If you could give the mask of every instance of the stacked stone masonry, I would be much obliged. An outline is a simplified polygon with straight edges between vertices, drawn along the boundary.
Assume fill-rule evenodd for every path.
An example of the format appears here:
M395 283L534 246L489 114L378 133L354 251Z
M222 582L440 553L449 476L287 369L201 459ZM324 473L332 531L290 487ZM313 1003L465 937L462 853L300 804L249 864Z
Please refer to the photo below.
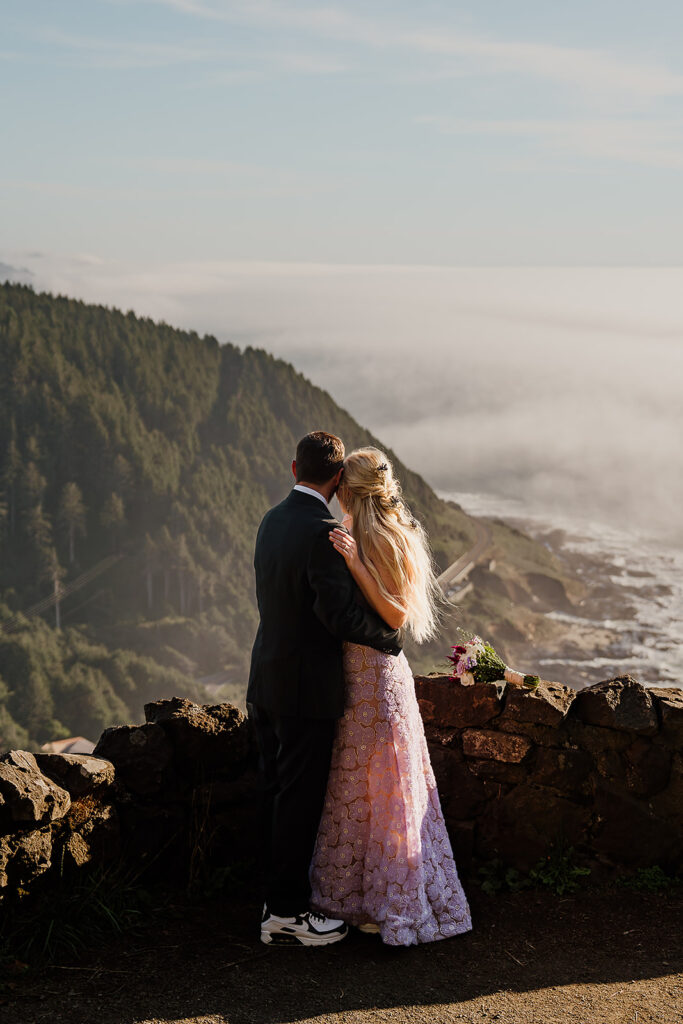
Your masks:
M678 872L683 861L683 689L645 687L629 676L621 676L578 691L558 683L543 682L536 690L502 683L463 685L444 675L416 677L416 687L445 814L458 860L497 857L525 872L554 846L573 846L578 859L594 865L636 867L656 864Z
M657 864L675 874L683 868L683 689L645 687L626 675L577 691L557 683L542 683L536 691L500 682L464 686L445 675L416 676L416 687L442 803L460 869L466 872L473 861L495 858L525 872L556 845L574 846L576 860L607 871ZM259 848L258 795L255 751L247 719L232 705L199 706L183 698L148 703L144 725L111 727L102 735L93 755L36 754L15 750L0 756L0 898L98 864L122 860L187 881L189 872L253 861Z

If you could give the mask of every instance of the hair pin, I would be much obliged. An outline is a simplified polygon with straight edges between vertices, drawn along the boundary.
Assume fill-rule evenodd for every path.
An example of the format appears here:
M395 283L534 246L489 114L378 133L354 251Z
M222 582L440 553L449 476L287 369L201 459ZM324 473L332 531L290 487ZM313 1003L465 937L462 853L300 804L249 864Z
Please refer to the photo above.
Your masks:
M387 472L388 470L388 466L386 463L382 463L377 467L377 471L380 472Z

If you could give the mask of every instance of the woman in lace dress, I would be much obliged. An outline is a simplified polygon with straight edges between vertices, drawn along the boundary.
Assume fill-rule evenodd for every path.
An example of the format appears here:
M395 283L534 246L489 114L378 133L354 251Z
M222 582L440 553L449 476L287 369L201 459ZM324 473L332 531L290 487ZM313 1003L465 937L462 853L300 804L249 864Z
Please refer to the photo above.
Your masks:
M469 905L460 882L440 804L414 688L413 677L405 655L387 655L365 646L345 643L346 710L337 727L325 804L311 866L312 908L366 930L379 932L385 944L408 945L454 936L472 929ZM435 635L437 586L425 533L404 504L388 458L376 448L361 448L346 457L338 498L353 536L337 529L329 537L346 561L365 598L393 628L405 627L418 642Z

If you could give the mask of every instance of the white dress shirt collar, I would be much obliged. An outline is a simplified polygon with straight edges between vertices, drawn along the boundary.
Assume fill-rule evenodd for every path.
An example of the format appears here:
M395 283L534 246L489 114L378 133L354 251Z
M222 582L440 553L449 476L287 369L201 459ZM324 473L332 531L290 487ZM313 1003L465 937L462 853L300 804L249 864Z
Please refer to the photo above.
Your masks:
M326 500L323 495L319 492L311 488L304 485L299 484L295 484L293 489L313 496L319 499L329 510L329 506Z

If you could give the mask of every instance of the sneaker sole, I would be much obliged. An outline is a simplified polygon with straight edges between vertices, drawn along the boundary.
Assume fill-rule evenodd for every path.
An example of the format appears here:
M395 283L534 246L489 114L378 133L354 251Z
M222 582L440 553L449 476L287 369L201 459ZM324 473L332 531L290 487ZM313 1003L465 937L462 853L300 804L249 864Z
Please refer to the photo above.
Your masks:
M261 931L261 943L282 946L295 946L299 945L308 946L320 946L332 944L340 941L347 937L348 930L344 932L326 936L322 935L309 935L305 936L293 934L286 934L279 932L272 933L267 931Z

